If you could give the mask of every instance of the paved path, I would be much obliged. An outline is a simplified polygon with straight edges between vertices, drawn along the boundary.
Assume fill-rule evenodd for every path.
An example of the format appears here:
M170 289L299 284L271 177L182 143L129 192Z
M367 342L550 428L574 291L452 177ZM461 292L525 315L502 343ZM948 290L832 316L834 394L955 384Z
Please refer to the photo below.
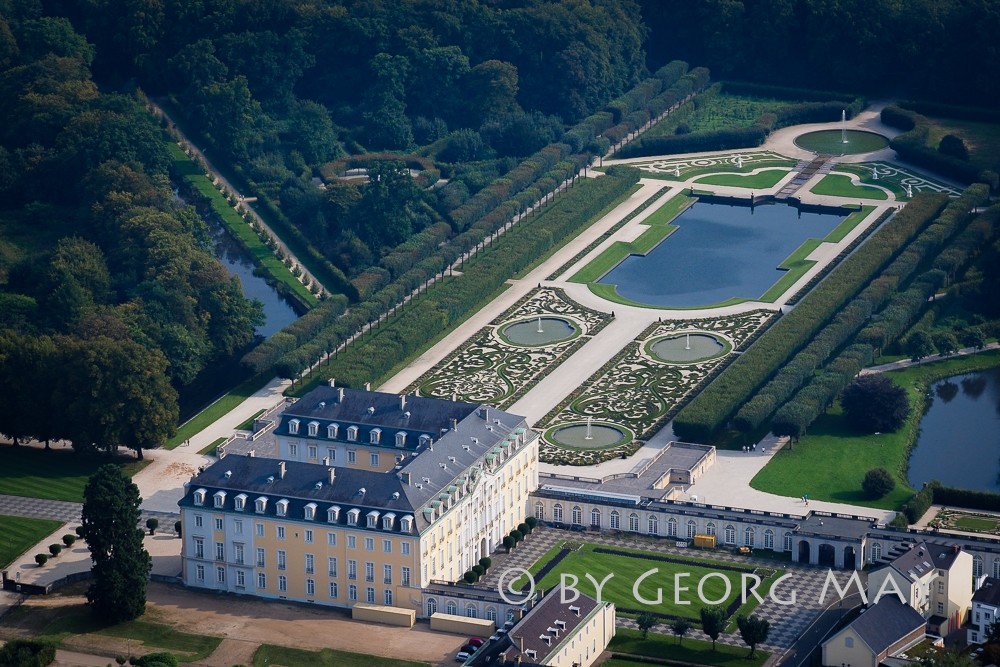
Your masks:
M940 361L959 356L965 356L979 353L987 350L1000 349L1000 343L994 342L988 344L981 348L970 347L961 349L950 355L945 356L941 355L932 355L915 361L911 359L906 359L870 367L861 370L860 375L881 373Z

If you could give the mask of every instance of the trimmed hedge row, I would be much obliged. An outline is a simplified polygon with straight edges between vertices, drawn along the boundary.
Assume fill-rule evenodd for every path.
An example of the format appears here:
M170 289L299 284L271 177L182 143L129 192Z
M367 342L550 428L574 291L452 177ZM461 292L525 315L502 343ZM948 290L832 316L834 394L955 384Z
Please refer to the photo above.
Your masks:
M927 485L932 488L933 496L933 503L972 509L978 509L990 511L1000 511L1000 493L942 486L937 482Z
M771 412L786 402L811 378L816 369L824 365L829 357L865 326L872 314L884 305L890 294L884 282L873 283L845 307L785 366L751 399L740 408L734 419L734 426L741 431L748 432L755 430L770 416ZM988 199L988 190L984 185L972 186L959 198L949 203L939 217L916 237L882 272L882 276L893 278L898 284L907 281L920 265L936 255L948 240L952 238L966 226L970 219L971 210ZM924 300L940 286L938 281L928 279L929 293L919 290ZM893 318L899 325L909 326L909 320L905 323L899 318ZM901 329L891 336L895 338L905 329ZM821 407L826 408L836 395Z
M797 352L851 299L911 240L935 218L947 201L946 195L921 194L915 197L893 219L870 236L868 241L841 262L839 266L791 311L776 322L764 336L726 368L715 380L678 414L674 421L674 432L681 440L704 442L727 422L745 398L754 394L791 356Z
M584 180L555 203L542 215L527 219L515 229L497 239L491 247L466 264L460 277L447 278L398 313L395 318L366 334L331 360L323 374L347 386L360 386L367 382L376 380L388 372L398 363L491 296L505 281L590 221L591 217L622 196L638 181L639 173L635 168L610 168L607 177ZM303 347L283 359L278 370L291 378L318 357L317 350L322 350L323 341L332 350L337 336L342 341L358 328L340 324L349 318L350 312L338 325L325 332L316 344Z
M928 483L903 506L903 512L910 524L916 523L927 511L936 499L936 488L940 485L935 480Z
M281 357L312 339L324 328L332 324L346 311L348 303L344 295L335 295L326 299L304 315L252 349L242 358L241 363L249 368L256 374L271 370Z

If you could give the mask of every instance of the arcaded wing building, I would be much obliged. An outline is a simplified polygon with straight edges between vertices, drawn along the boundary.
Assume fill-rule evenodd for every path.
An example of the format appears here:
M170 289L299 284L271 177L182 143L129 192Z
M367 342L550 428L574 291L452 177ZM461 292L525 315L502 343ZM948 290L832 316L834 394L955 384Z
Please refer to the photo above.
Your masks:
M528 494L537 487L538 437L519 416L476 404L331 387L318 388L285 409L274 431L279 458L231 454L193 476L179 505L183 522L182 576L185 584L203 588L346 607L359 602L411 608L422 617L421 590L433 580L454 581L499 546L503 538L527 517Z

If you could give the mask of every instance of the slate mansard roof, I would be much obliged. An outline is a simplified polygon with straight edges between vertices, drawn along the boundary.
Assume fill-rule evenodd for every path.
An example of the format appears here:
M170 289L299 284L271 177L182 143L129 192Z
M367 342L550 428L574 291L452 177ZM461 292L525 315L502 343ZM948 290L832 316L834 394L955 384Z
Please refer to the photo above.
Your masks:
M880 654L912 632L925 627L926 621L917 611L908 605L902 604L895 595L887 595L876 604L871 606L848 626L855 630L876 656Z
M925 542L920 542L891 562L890 566L914 580L919 579L935 569L947 570L951 568L962 548L958 546L949 546Z
M526 425L523 417L473 404L407 397L407 402L420 401L411 416L422 406L429 407L425 414L437 414L437 422L419 422L441 436L414 451L404 450L405 458L392 470L383 472L257 457L232 455L218 461L193 477L179 506L195 508L194 495L200 488L206 491L204 507L212 511L216 492L225 491L222 511L235 511L235 497L242 493L247 495L245 513L256 516L255 500L260 497L268 498L263 516L275 517L278 501L288 500L287 512L281 518L311 522L304 519L306 505L316 503L314 523L327 525L327 510L334 505L341 508L337 524L346 525L346 514L353 508L361 510L357 528L365 528L368 511L393 512L396 533L403 516L414 515L414 527L418 532L433 522L434 516L424 510L447 502L459 488L473 488L483 473L507 453L517 450L537 436ZM379 415L379 404L385 412L388 398L398 411L400 399L397 395L347 390L341 407L353 403L367 416L367 406L376 405L375 416ZM284 413L283 420L296 411L300 414L321 403L324 396L337 390L324 387L309 394ZM332 409L328 403L321 411Z

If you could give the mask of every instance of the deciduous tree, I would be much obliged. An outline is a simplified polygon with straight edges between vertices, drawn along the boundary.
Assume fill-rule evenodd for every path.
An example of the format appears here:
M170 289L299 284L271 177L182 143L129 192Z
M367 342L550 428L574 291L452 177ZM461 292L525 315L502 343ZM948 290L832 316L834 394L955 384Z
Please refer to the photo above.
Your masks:
M863 375L845 388L841 398L841 402L847 422L858 431L869 433L895 431L903 424L910 411L910 407L905 391L889 379L879 374Z

